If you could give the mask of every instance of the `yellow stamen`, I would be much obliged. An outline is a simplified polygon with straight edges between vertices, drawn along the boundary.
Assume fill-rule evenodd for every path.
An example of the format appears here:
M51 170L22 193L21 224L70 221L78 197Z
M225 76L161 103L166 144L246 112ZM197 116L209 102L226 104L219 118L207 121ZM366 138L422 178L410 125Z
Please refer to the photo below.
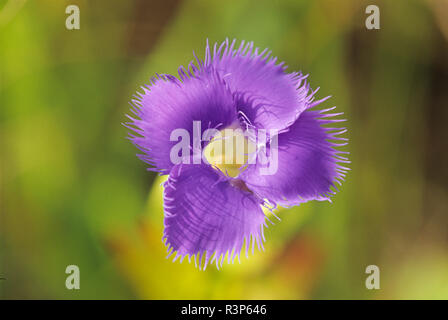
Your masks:
M231 177L236 177L241 172L245 170L240 168L256 155L256 145L246 137L241 129L236 129L229 128L222 130L214 136L204 150L205 157L209 163Z

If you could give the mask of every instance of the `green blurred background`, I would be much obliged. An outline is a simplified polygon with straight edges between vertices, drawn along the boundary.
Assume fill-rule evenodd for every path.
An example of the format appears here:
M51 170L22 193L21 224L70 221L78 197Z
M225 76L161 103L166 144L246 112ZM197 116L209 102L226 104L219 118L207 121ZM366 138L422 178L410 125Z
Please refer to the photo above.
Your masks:
M289 299L359 299L448 298L448 153L447 148L448 2L444 0L344 1L329 0L243 1L179 0L157 1L0 0L0 277L0 298L110 299L240 298ZM137 151L126 138L127 130L122 126L132 94L155 73L175 73L179 65L186 65L192 58L192 50L203 56L205 41L222 41L227 37L254 41L257 46L270 49L293 70L309 73L312 87L321 86L320 96L333 95L323 106L336 106L348 117L352 170L332 204L316 202L278 213L283 220L266 230L266 249L220 271L213 267L202 273L186 261L181 264L166 260L162 237L163 215L160 182L135 155ZM65 289L65 267L72 264L79 265L81 273L81 290ZM65 27L65 9L71 3L80 7L81 29L68 31ZM377 4L381 11L381 29L368 31L365 26L367 4ZM365 268L373 263L381 269L381 290L367 290Z

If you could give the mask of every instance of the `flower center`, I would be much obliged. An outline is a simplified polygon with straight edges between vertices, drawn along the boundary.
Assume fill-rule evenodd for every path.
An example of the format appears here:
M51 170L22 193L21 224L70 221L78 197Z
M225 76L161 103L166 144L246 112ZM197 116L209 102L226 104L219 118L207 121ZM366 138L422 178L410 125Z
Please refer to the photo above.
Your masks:
M236 177L247 168L243 166L256 157L256 146L244 133L241 129L229 127L214 135L204 150L204 155L206 159L211 165L220 170L225 174L231 177Z

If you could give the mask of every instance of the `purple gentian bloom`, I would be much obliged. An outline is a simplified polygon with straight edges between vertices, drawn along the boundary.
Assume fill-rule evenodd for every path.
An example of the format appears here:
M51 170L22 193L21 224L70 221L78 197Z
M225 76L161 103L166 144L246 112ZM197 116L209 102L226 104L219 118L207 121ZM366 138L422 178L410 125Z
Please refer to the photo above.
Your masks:
M267 50L261 52L250 43L241 42L238 48L227 40L220 45L215 44L212 53L207 42L204 62L198 58L186 68L179 67L179 78L169 75L157 75L132 101L134 117L125 125L137 134L130 134L130 139L143 153L139 157L151 166L150 170L169 176L164 185L164 198L165 228L163 238L170 254L175 253L175 261L178 257L198 260L200 268L214 261L220 266L225 258L233 262L240 254L242 247L246 244L246 255L250 244L262 249L264 238L263 229L268 219L262 210L263 206L271 209L276 206L290 207L311 200L328 200L337 190L335 183L341 184L347 169L338 163L350 161L334 148L345 144L347 139L339 137L347 129L324 126L341 120L332 118L343 113L326 113L334 109L310 110L329 97L314 102L315 91L311 91L303 73L286 73L286 66L274 59ZM273 152L273 138L277 143L278 158L275 173L266 175L260 174L260 170L267 166L267 162L246 163L236 177L230 176L209 163L196 163L190 159L182 163L173 163L170 153L177 141L172 141L171 133L180 128L194 136L193 122L200 123L200 137L207 128L223 129L237 126L246 133L251 129L277 130L275 135L267 135L265 139L257 142L257 153L262 149ZM200 140L200 151L209 141ZM189 150L196 150L198 146L191 142Z

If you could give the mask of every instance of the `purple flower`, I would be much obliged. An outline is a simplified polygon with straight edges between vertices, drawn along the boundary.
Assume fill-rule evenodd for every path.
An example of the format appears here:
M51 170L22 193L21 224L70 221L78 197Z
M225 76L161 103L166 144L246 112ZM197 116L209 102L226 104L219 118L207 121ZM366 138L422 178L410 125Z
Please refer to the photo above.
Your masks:
M134 117L128 116L132 121L125 125L134 131L129 138L143 153L137 156L152 166L149 170L170 175L164 185L164 196L165 228L163 238L170 254L175 253L175 259L189 257L199 262L199 268L215 261L218 268L222 264L225 257L232 262L239 257L242 247L246 245L246 255L250 245L262 248L264 239L263 227L267 225L263 207L271 209L277 206L289 207L311 200L329 200L345 176L346 168L338 164L350 162L335 147L345 145L347 139L339 137L347 129L330 127L324 125L345 120L333 119L343 113L327 113L333 109L310 110L329 97L314 102L315 91L311 91L303 73L287 73L285 66L274 58L265 50L261 52L250 43L241 42L238 48L227 40L219 46L215 44L212 52L207 42L204 62L197 58L185 68L179 67L179 78L169 75L158 75L136 95L132 101ZM255 149L250 155L245 153L245 164L238 167L237 174L233 176L219 166L203 160L203 152L211 143L207 137L207 130L222 130L226 128L240 129ZM181 161L173 161L173 153L179 142L173 138L173 132L180 129L186 134L200 138L187 141L188 157L182 152ZM266 170L272 166L274 170Z

